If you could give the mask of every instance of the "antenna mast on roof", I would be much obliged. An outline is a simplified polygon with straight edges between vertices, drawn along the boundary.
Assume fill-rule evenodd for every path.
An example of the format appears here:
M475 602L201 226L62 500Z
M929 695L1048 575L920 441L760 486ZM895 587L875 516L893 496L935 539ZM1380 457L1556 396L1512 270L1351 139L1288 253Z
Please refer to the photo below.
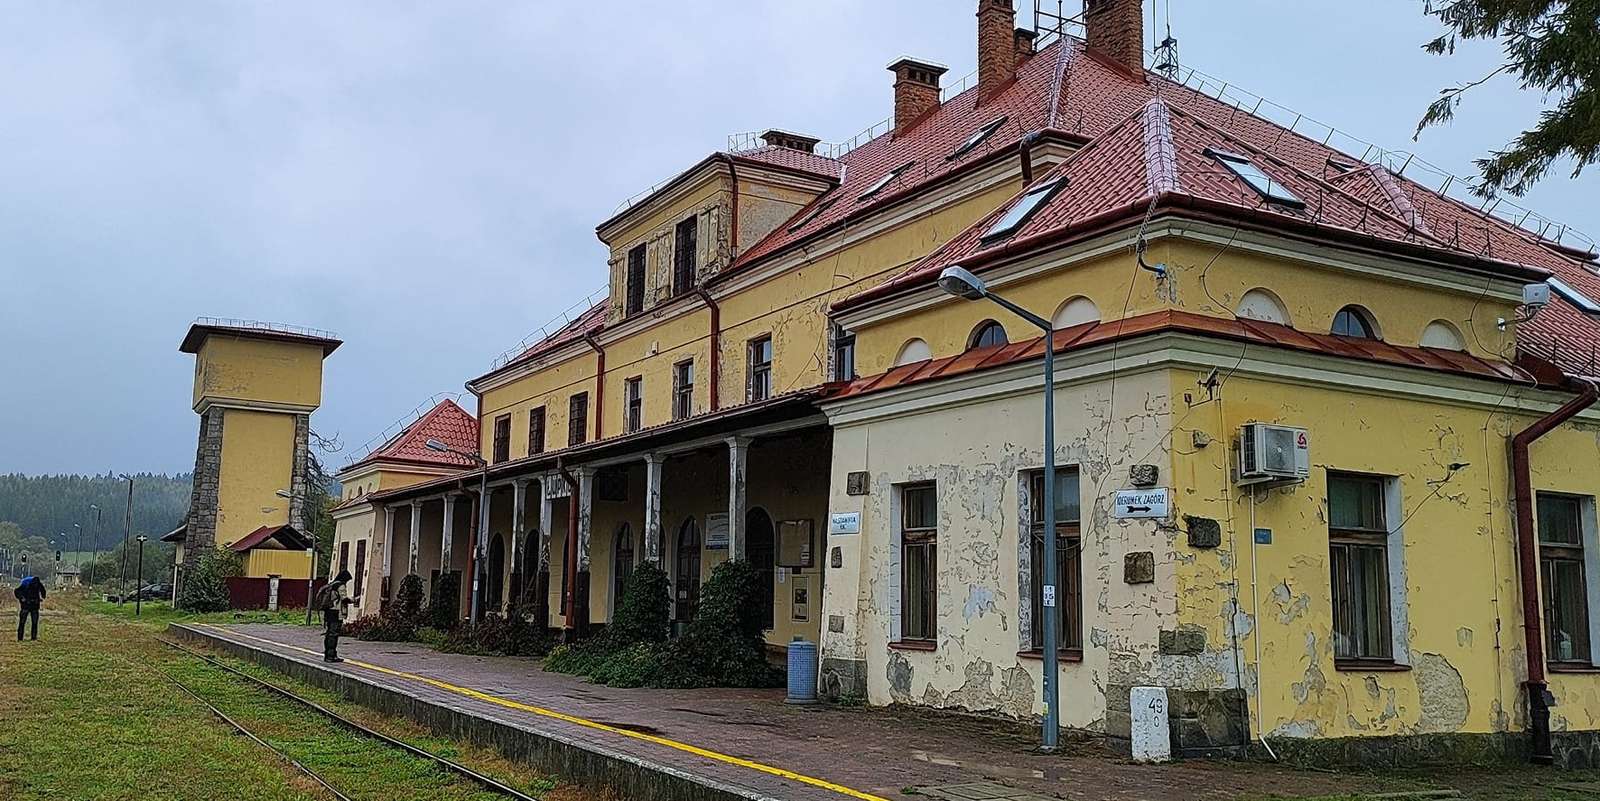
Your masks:
M1167 0L1165 12L1165 23L1166 35L1156 48L1153 69L1170 80L1176 80L1180 70L1178 54L1178 40L1172 35L1171 14L1171 0ZM1152 23L1158 30L1160 26L1157 16L1161 0L1157 0L1152 5Z

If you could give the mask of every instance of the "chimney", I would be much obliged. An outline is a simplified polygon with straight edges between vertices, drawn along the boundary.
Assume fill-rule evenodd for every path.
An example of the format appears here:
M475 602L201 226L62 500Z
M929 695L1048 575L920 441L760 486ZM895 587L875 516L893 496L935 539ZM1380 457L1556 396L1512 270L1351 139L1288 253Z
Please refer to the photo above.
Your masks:
M1088 47L1140 76L1144 73L1144 34L1142 0L1085 0L1084 16Z
M887 67L895 74L895 135L901 135L940 104L940 78L947 71L945 67L908 58L903 58Z
M1018 60L1014 9L1012 0L980 0L977 14L978 26L978 72L979 102L986 100L1014 79Z
M821 142L819 138L784 131L777 129L770 129L759 137L769 146L797 150L814 154L816 146Z
M1035 44L1037 32L1033 30L1018 28L1014 33L1016 64L1016 69L1020 69L1023 63L1035 53Z

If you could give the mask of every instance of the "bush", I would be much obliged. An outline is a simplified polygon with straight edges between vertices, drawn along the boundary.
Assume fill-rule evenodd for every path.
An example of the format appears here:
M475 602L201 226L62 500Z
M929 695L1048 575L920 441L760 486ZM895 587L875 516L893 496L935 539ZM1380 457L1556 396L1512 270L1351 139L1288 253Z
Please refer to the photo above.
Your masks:
M394 602L386 612L391 610L395 619L418 626L422 621L424 590L421 577L414 574L409 574L402 579L396 592Z
M242 559L236 554L223 548L206 548L197 553L193 565L187 570L181 585L179 607L187 611L201 613L229 611L231 603L226 580L230 577L241 575L243 571Z
M461 623L460 606L460 574L453 571L441 574L436 584L432 596L423 617L425 625L446 632L453 630Z
M665 643L670 635L670 586L666 572L656 565L646 563L637 566L625 584L612 621L605 632L605 637L613 646L622 647L637 643Z
M417 635L415 626L394 616L379 615L363 617L345 625L343 631L345 635L364 641L383 642L409 642Z
M673 642L662 656L659 670L653 678L653 686L680 688L707 687L776 687L782 675L766 661L760 594L763 590L755 569L746 561L730 561L718 565L702 587L699 606L683 637Z
M462 623L447 633L438 649L444 652L486 655L490 654L510 656L537 656L549 651L549 643L542 629L516 615L504 618L497 615L484 616L477 624Z
M596 683L613 687L632 688L650 686L659 672L665 646L659 643L639 642L613 651L593 665L589 673L590 679Z

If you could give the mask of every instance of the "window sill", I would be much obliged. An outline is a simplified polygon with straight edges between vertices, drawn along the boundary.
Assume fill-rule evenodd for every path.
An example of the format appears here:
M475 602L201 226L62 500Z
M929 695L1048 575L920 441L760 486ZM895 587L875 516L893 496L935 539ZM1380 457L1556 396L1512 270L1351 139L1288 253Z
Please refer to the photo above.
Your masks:
M1078 663L1083 661L1083 653L1081 649L1059 649L1057 656L1058 663ZM1017 657L1025 659L1043 661L1043 655L1042 650L1026 650L1017 652Z
M902 640L888 643L888 647L893 650L906 651L932 652L937 650L937 645L935 641L917 640Z
M1547 663L1547 672L1554 674L1600 674L1600 666L1591 665L1584 663Z
M1407 672L1411 670L1411 666L1387 660L1335 659L1336 670L1343 672Z

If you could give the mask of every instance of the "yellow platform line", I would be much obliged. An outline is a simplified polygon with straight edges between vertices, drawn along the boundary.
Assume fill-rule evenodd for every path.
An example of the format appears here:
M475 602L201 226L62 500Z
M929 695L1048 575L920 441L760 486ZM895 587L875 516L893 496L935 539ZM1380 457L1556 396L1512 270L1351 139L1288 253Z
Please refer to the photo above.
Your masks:
M503 707L595 730L652 743L708 759L794 781L864 801L890 801L884 798L810 776L721 753L667 738L621 728L544 708L526 704L428 677L347 658L343 664L399 678L423 683L450 692ZM317 651L207 624L196 623L187 625L214 630L219 636L237 636L321 658L322 654Z

